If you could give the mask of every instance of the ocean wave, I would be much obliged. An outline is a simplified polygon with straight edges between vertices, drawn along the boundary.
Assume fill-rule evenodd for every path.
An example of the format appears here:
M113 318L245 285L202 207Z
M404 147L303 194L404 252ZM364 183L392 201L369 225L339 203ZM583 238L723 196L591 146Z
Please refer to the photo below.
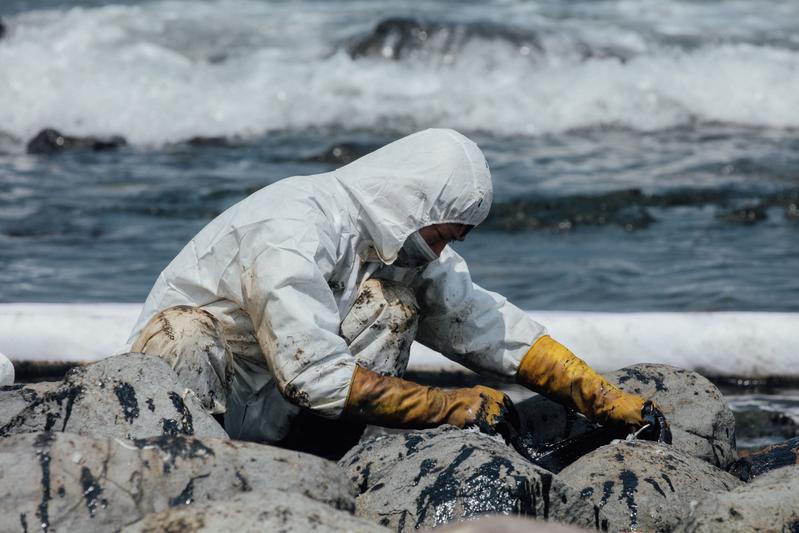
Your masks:
M140 5L31 12L4 18L8 33L0 43L0 132L27 141L44 128L56 128L68 135L121 135L135 145L157 145L199 137L253 137L279 131L319 128L406 131L431 126L450 126L469 132L483 131L499 135L533 135L612 125L648 132L705 121L778 128L798 128L799 120L799 51L778 46L705 42L694 48L667 47L658 42L639 42L622 55L580 52L583 38L575 33L561 49L546 41L547 32L519 33L492 25L429 23L410 27L450 35L454 27L469 37L450 42L444 39L435 53L444 57L455 47L458 57L453 61L429 61L431 50L412 44L398 47L399 62L354 52L355 48L336 49L344 39L373 34L374 23L330 29L339 19L324 10L303 17L275 4L164 2ZM603 50L594 38L586 50ZM530 54L519 53L527 45Z

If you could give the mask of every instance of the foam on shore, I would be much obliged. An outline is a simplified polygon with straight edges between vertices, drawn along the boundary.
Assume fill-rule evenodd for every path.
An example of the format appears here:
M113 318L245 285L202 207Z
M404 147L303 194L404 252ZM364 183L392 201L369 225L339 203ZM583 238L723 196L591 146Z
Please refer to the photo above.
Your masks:
M696 370L715 376L787 377L799 375L799 357L796 347L799 313L717 312L598 313L594 312L530 311L531 317L546 326L552 336L567 345L596 369L606 371L641 362L663 363ZM41 304L9 303L0 305L0 351L15 361L87 361L100 360L121 350L141 308L139 304L100 303L96 304ZM466 369L415 342L411 354L410 369L451 372Z

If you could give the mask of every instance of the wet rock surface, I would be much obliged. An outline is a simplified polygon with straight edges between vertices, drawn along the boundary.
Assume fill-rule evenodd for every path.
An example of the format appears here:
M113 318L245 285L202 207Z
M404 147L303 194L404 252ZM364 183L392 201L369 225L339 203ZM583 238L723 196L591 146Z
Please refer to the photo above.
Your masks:
M397 531L408 531L492 513L530 516L593 528L603 523L607 529L611 525L592 503L580 497L579 492L551 473L531 464L499 440L474 431L463 431L448 425L437 429L376 436L364 440L339 461L360 491L356 514L368 518Z
M0 440L0 530L57 531L109 531L135 523L149 514L187 506L204 508L209 501L222 501L243 493L259 494L266 490L274 490L289 494L297 493L340 510L351 511L354 507L355 490L348 478L334 463L308 455L254 443L235 442L225 439L201 439L186 437L159 437L129 441L116 438L94 438L65 433L44 432L7 437Z
M618 441L603 447L579 459L560 473L560 477L567 483L578 488L584 498L600 508L616 527L632 530L670 532L688 517L692 501L700 501L710 493L724 492L742 485L738 479L708 463L679 450L672 446L639 440L634 442Z
M71 370L62 382L20 385L0 390L0 437L21 433L44 431L64 431L78 434L126 438L140 438L163 435L170 436L227 437L226 433L213 417L205 412L194 395L185 392L173 370L161 359L140 354L124 354Z
M437 533L578 533L592 530L536 519L505 516L489 516L466 521L434 529Z
M13 364L11 362L4 354L0 353L0 386L8 386L13 385L15 378L15 372Z
M767 472L784 467L799 465L799 436L786 441L770 445L759 449L743 452L741 457L729 471L743 480L748 481Z
M709 462L721 468L728 468L736 460L735 422L734 415L716 386L695 372L665 365L640 364L602 375L625 391L653 400L660 405L672 428L674 448ZM583 417L541 396L535 396L516 405L526 428L531 434L534 443L551 443L581 434L594 426Z
M674 529L680 532L698 532L707 533L719 531L739 533L757 531L792 532L799 531L799 466L792 466L772 471L747 484L730 491L711 495L701 499L686 522Z
M118 136L114 136L105 138L93 137L78 137L68 136L63 134L57 130L48 128L41 131L33 138L28 143L26 149L29 154L53 154L70 150L82 150L101 151L114 150L126 145L127 141L123 138Z
M345 511L337 510L296 492L290 493L267 489L239 495L225 501L207 503L199 506L176 508L148 515L142 520L123 529L121 533L146 533L179 531L183 533L233 531L238 533L276 531L286 533L303 533L307 532L328 533L350 532L357 533L386 532L391 531L367 520L356 517Z

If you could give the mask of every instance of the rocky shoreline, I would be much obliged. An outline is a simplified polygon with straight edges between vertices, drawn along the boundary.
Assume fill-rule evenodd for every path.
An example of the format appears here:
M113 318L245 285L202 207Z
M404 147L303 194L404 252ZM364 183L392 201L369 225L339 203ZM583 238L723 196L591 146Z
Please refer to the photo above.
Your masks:
M450 524L445 531L745 531L796 531L799 527L799 438L766 449L737 453L736 420L719 389L697 373L663 365L635 365L607 375L617 386L658 401L672 422L674 439L672 446L637 440L615 440L551 471L529 462L499 438L447 426L425 431L387 432L374 428L337 463L313 456L265 445L231 440L215 418L205 413L194 395L181 388L173 371L160 359L128 353L69 371L62 381L7 385L0 389L0 531L266 531L415 531ZM595 428L587 420L538 395L517 404L531 445L543 446L583 435ZM794 429L784 420L750 414L737 422L750 433L769 419L788 437Z

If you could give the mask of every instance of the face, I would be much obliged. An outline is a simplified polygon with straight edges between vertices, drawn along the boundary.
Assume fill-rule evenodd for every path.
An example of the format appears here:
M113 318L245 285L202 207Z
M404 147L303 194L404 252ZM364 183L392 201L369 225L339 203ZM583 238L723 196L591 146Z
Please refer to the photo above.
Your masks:
M463 241L468 233L474 226L462 224L448 223L442 224L435 224L421 228L418 232L435 254L439 256L447 244L453 241Z

